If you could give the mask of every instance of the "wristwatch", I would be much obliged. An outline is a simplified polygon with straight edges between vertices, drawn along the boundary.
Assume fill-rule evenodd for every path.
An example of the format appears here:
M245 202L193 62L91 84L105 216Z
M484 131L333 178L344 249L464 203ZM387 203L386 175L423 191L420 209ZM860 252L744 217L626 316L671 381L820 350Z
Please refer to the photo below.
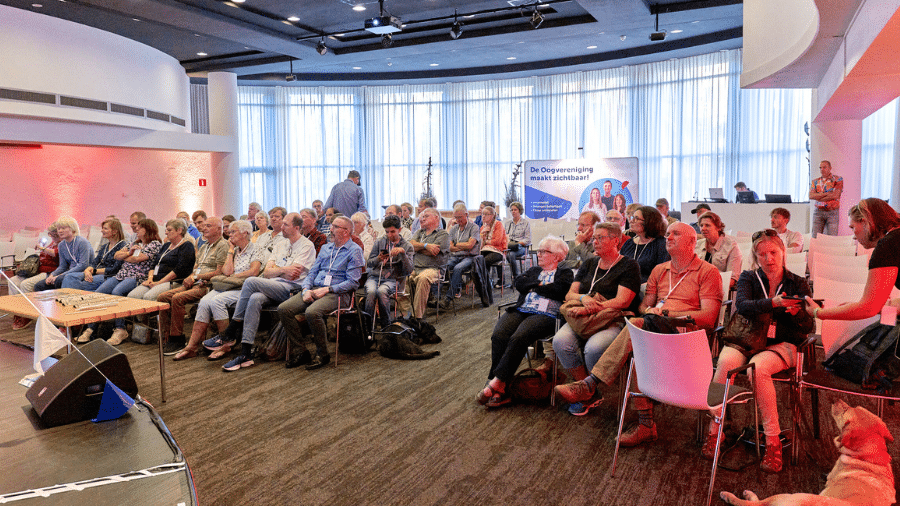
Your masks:
M662 316L667 317L669 316L669 311L668 309L664 309L661 311L662 315Z

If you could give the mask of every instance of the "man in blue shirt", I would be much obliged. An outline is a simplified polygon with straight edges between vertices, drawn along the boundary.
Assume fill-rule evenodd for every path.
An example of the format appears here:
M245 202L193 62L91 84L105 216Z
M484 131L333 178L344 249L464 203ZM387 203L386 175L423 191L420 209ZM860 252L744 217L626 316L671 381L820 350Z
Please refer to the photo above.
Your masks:
M367 212L364 193L360 187L360 174L355 170L351 170L348 174L347 179L333 187L330 195L325 204L325 208L334 208L342 214L349 217L358 212Z
M759 198L756 192L748 188L744 182L738 182L735 186L736 191L740 193L747 192L752 196L752 202L758 202ZM741 198L736 198L736 201L741 202ZM748 197L743 197L746 198Z
M345 308L350 307L353 295L358 288L364 266L363 251L351 238L353 225L349 218L341 215L333 219L331 228L334 242L323 245L307 277L303 280L300 293L281 303L278 307L279 318L293 344L298 342L301 353L295 358L291 358L285 366L289 368L305 364L308 371L318 369L330 363L330 355L327 348L326 329L324 317L339 307ZM300 313L304 313L316 347L316 357L312 357L307 348L309 340L304 334L296 317Z

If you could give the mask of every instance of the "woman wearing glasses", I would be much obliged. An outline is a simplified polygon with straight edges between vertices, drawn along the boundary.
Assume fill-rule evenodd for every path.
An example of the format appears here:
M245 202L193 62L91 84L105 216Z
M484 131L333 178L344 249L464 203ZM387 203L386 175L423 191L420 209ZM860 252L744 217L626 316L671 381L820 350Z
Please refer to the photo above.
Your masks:
M756 397L761 414L766 446L765 454L760 466L764 472L775 473L782 469L782 452L776 396L772 375L795 365L796 348L814 328L813 320L801 307L801 299L810 295L810 290L805 278L796 275L785 269L785 246L775 230L768 229L754 234L751 252L755 269L742 272L738 281L735 298L735 309L741 315L752 321L765 314L772 315L765 349L751 355L752 351L742 350L730 344L724 346L719 356L713 381L725 384L727 372L748 362L755 364ZM713 459L720 425L713 420L710 424L708 437L702 451L704 458Z
M738 246L734 238L724 234L725 226L720 217L711 211L703 213L699 221L700 232L704 240L697 243L696 250L699 257L712 264L721 272L731 272L731 280L730 289L734 287L741 273L742 257Z
M511 403L511 398L506 389L529 347L539 338L551 335L555 327L555 322L565 295L573 280L572 269L557 267L569 251L565 242L555 236L547 236L539 243L537 267L532 267L516 278L514 283L519 295L516 305L508 308L498 321L492 335L492 363L486 386L477 396L478 402L488 408L495 408Z
M637 312L639 301L637 295L640 291L640 268L634 259L618 252L619 239L622 235L621 228L616 224L607 222L594 225L593 242L596 256L586 260L576 274L575 278L564 300L578 300L584 305L583 312L587 315L597 313L606 308ZM553 340L553 349L562 365L577 382L587 377L589 371L624 327L624 319L611 323L604 329L592 335L578 336L568 323L559 329ZM585 415L603 399L599 394L588 402L570 404L569 413L578 416ZM603 301L594 298L597 294L602 295Z
M636 261L640 267L641 284L645 283L654 267L669 260L669 255L666 249L664 236L667 225L661 215L654 207L642 206L633 213L630 219L630 229L635 234L633 239L626 241L622 246L619 253Z

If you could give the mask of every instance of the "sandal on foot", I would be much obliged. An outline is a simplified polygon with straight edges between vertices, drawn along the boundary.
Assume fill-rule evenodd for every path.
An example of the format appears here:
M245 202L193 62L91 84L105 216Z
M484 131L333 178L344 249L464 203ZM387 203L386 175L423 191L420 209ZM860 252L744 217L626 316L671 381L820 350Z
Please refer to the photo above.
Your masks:
M488 402L486 404L486 408L490 409L495 408L501 407L511 403L511 396L505 393L499 393L495 392Z
M708 433L706 441L701 450L702 457L708 460L713 460L715 456L716 449L719 430L713 430Z
M495 394L493 390L486 384L483 390L478 393L477 397L477 401L480 405L484 405L490 402L490 401Z

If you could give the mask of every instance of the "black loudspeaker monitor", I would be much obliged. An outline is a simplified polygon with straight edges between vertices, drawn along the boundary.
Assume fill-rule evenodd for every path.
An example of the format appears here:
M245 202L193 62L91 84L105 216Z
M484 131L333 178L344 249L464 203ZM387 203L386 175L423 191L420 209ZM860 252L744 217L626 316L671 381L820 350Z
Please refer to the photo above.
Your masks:
M45 425L50 426L63 425L97 417L106 380L103 375L123 391L133 398L137 395L138 389L126 355L103 340L97 339L79 348L84 356L75 351L67 355L46 371L26 392L27 398Z

